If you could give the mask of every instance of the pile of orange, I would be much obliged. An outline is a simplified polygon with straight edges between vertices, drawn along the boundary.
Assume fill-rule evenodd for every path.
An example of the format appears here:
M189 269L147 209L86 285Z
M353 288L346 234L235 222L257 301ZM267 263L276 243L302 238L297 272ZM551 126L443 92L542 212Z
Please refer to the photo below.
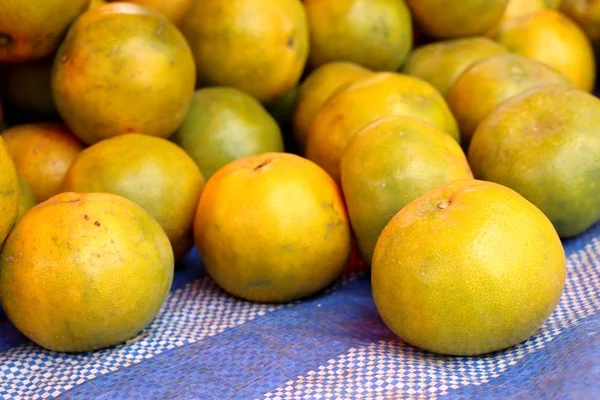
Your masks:
M554 310L564 289L566 265L561 239L578 235L600 220L600 101L591 94L596 84L596 50L600 44L600 1L486 0L443 1L439 0L185 0L169 1L11 0L0 3L0 98L4 131L0 134L0 304L14 325L26 336L46 349L75 352L102 349L128 340L151 323L166 300L177 263L196 245L208 274L224 290L242 301L287 302L319 293L339 278L355 247L370 268L374 301L384 323L403 340L424 349L442 354L475 355L507 348L532 336Z

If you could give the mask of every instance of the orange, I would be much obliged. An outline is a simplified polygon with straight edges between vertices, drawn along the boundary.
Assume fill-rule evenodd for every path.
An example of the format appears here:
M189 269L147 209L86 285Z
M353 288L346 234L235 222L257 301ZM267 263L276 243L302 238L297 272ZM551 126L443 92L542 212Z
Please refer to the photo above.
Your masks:
M566 0L544 0L544 3L545 1L547 7L551 9L557 9L561 7L561 4Z
M107 3L106 2L105 0L91 0L89 8L90 9L96 8L101 6Z
M536 60L552 67L561 72L566 76L578 87L583 90L590 91L594 88L596 72L595 59L591 43L581 28L574 22L563 14L553 10L544 10L540 12L513 19L504 25L498 34L496 39L510 51Z
M306 9L310 34L310 51L308 63L313 68L332 61L350 61L377 71L396 71L405 60L412 47L412 25L410 13L403 0L339 0L335 1L305 0L304 5Z
M195 163L182 149L165 139L138 134L127 134L99 142L83 151L75 160L66 173L62 185L62 191L83 192L107 192L122 196L138 204L152 216L165 231L173 247L175 258L179 259L189 251L193 243L192 234L193 219L197 203L204 183L204 179Z
M199 80L206 86L231 86L246 92L260 101L270 101L280 97L295 85L300 78L308 55L309 41L305 10L300 0L211 0L209 1L194 1L182 21L181 28L191 46L196 62Z
M598 46L600 43L600 0L588 0L584 1L580 0L563 0L560 11L575 21L584 31L594 45Z
M567 237L578 235L600 219L600 127L597 122L600 111L600 100L584 91L559 87L545 87L531 90L509 100L497 108L479 125L469 148L469 161L476 177L496 182L514 189L542 210L553 223L560 236Z
M542 212L514 191L498 184L469 179L450 182L425 194L407 205L386 226L377 243L372 266L372 289L377 309L386 325L397 335L408 343L431 352L453 355L479 355L507 348L523 341L535 334L557 305L564 287L566 271L565 254L560 240L552 225Z
M414 50L403 67L402 72L425 80L435 87L445 97L451 86L456 80L469 66L478 61L494 55L503 54L508 52L505 48L494 41L483 37L472 37L446 40L433 42L422 46Z
M495 26L486 33L486 36L490 37L494 37L505 23L515 18L535 13L544 9L547 7L544 0L509 0L507 6L501 19Z
M229 87L210 87L197 90L187 115L176 133L171 137L172 141L180 146L189 154L199 167L206 180L217 170L231 161L248 156L268 152L280 152L284 150L281 132L275 120L256 99L239 90Z
M267 153L237 160L225 166L209 179L199 201L194 227L195 241L206 270L219 286L229 293L247 300L259 302L286 302L314 294L332 283L340 274L349 256L351 239L350 228L341 192L333 180L317 165L301 157L285 153Z
M65 352L80 352L96 350L121 343L133 337L148 325L157 314L167 297L172 282L174 263L168 239L158 224L142 209L127 199L107 193L80 194L74 193L62 193L30 209L19 222L6 241L0 257L0 302L7 316L22 333L37 344L49 350Z
M436 38L449 38L482 35L494 26L501 18L509 0L462 0L458 1L436 0L407 0L408 5L417 24L424 32Z
M88 8L91 0L4 0L0 9L0 61L18 62L42 58L50 55L55 51L71 23Z
M368 76L372 71L351 62L337 61L324 64L310 73L300 86L293 119L293 132L296 140L301 150L304 151L310 126L315 115L322 104L336 91L347 84Z
M397 115L411 116L434 125L458 140L459 135L455 120L443 98L435 88L421 79L396 73L380 72L356 81L335 93L320 107L314 118L309 131L306 152L307 158L314 161L328 172L336 181L340 183L339 161L345 146L352 135L369 123L384 116Z
M18 212L20 196L18 180L16 170L7 147L4 140L0 136L0 244L3 243L13 226L15 222Z
M347 205L352 226L361 252L365 260L371 261L376 242L382 230L392 217L409 202L430 190L452 180L473 178L464 153L458 143L445 133L429 124L410 117L400 117L395 116L378 119L353 135L345 149L341 161L341 176L343 192Z
M37 201L34 194L29 185L24 179L17 175L19 187L19 205L16 219L17 223L22 217L26 213L33 207L37 204Z
M14 126L2 133L4 139L15 163L18 174L29 184L36 198L40 202L46 200L60 192L60 186L65 173L73 161L83 149L83 144L61 123L40 123L38 124L26 124Z
M185 116L192 98L195 86L195 68L190 48L177 28L158 12L131 3L111 3L91 10L82 15L70 29L55 58L52 81L55 102L62 117L71 130L86 143L91 144L103 139L131 132L140 132L152 136L167 137L175 131Z
M181 20L190 6L193 0L125 0L125 1L138 4L158 11L174 23L178 24ZM108 0L113 2L119 0Z
M486 58L475 63L460 75L451 88L447 96L447 101L459 124L463 143L468 144L478 124L497 106L511 97L534 87L551 84L561 84L565 86L571 86L570 80L554 69L534 60L515 54L503 54Z

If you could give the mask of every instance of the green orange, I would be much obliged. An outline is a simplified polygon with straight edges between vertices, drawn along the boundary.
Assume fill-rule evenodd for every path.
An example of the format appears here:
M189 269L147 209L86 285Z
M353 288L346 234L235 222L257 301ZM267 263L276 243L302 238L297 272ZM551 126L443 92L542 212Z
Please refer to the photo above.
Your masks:
M511 99L495 109L479 126L469 148L468 159L477 178L496 182L514 189L542 210L552 222L561 237L569 237L578 235L600 219L600 127L597 122L600 111L600 99L578 89L550 86L533 89Z
M126 134L99 142L84 150L75 160L66 173L62 183L62 190L76 192L106 192L122 196L136 203L149 213L165 231L172 245L176 260L180 258L192 247L192 232L193 218L198 200L204 184L204 180L199 169L191 158L180 148L168 140L139 134Z
M473 178L464 153L458 143L447 134L429 124L410 117L393 116L380 119L368 125L353 135L345 149L341 161L341 176L342 186L351 222L361 253L367 262L371 261L376 242L384 227L394 215L411 201L432 189L452 180Z
M385 227L376 245L371 274L373 295L377 309L386 325L404 341L427 351L444 354L466 356L486 354L516 345L534 335L556 307L564 288L566 272L565 254L560 240L551 223L541 211L513 190L494 183L468 179L450 182L430 191L407 205Z

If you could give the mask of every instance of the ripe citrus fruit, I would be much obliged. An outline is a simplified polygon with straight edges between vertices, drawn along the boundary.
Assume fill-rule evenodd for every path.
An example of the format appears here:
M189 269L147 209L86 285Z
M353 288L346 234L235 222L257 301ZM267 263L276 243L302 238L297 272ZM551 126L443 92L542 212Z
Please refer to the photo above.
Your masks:
M67 170L73 161L83 149L82 143L61 123L40 123L36 124L26 124L14 126L3 132L2 136L5 140L19 175L29 184L36 198L40 202L46 200L60 192L60 185Z
M78 194L74 193L61 193L31 209L19 222L6 241L0 257L0 301L7 316L24 335L44 348L55 351L74 352L92 351L124 342L145 328L158 313L168 294L172 280L174 265L172 252L167 237L157 223L142 209L129 200L107 193Z
M130 132L141 132L148 135L166 137L175 131L185 116L192 98L195 86L195 70L192 54L183 36L175 26L159 13L134 4L126 3L111 3L86 12L72 25L55 58L52 81L54 96L58 110L68 126L86 143L91 144L103 139Z
M554 69L534 60L515 54L503 54L486 58L475 63L460 75L451 88L447 96L448 103L459 124L463 143L468 144L478 124L497 106L509 98L537 86L553 84L561 84L565 86L571 86L570 80Z
M509 0L506 8L501 19L495 26L486 33L486 36L490 37L494 37L506 22L519 17L532 14L545 9L546 7L544 0Z
M544 0L545 4L546 4L547 8L553 9L557 9L561 7L561 4L566 0Z
M361 253L367 262L371 261L376 242L382 230L392 217L409 202L430 190L452 180L472 178L466 157L458 143L445 133L429 124L410 117L396 117L383 117L375 121L353 135L345 149L341 161L341 177L343 191L351 222Z
M450 88L457 78L471 65L480 60L494 55L503 54L508 52L505 48L494 41L483 37L471 37L438 41L421 46L413 51L402 70L403 73L423 79L435 87L445 97Z
M190 44L195 57L199 80L210 86L232 86L244 91L261 101L269 101L280 97L297 83L302 73L308 54L309 41L305 10L300 0L212 0L210 1L194 1L182 21L181 28Z
M331 96L318 110L309 130L306 152L307 158L314 161L327 171L336 181L340 182L339 162L343 150L352 135L369 123L384 116L397 115L410 116L430 123L458 140L459 135L455 120L443 98L435 88L421 79L396 73L380 72L358 80Z
M337 61L324 64L311 72L299 87L299 91L294 114L293 125L293 133L302 152L305 148L309 129L316 113L323 103L336 91L347 84L368 76L371 71L355 63L342 61Z
M20 197L18 181L16 170L7 147L4 140L0 136L0 244L3 243L13 226L17 216L19 205Z
M231 161L247 156L268 152L278 152L283 151L283 144L281 132L276 122L258 101L242 91L228 87L211 87L198 90L195 94L187 115L177 132L170 139L182 147L193 159L199 167L206 180L218 169Z
M437 0L406 0L419 27L431 36L438 38L449 38L482 35L495 25L501 18L509 0L465 0L457 1Z
M207 271L220 287L231 294L251 301L264 302L284 302L312 295L332 283L340 274L349 256L351 239L350 228L341 192L333 180L317 165L301 157L285 153L266 153L237 160L220 169L207 183L199 202L194 227L195 241Z
M158 11L174 23L177 24L180 22L194 0L167 0L169 1L161 0L125 0L128 2L135 3ZM112 1L122 1L120 0L109 0Z
M600 43L600 0L589 0L585 1L577 0L563 0L560 11L568 16L576 22L584 31L593 43L597 47Z
M600 114L600 100L581 90L558 87L545 87L531 90L509 100L492 112L479 126L469 148L468 159L477 178L493 181L514 189L542 210L553 223L561 237L576 236L600 219L600 126L597 119Z
M477 355L507 348L527 339L537 331L557 305L565 283L566 261L562 244L551 223L539 209L512 190L497 184L469 179L453 181L431 191L411 202L392 219L383 231L376 245L372 266L372 289L377 309L386 325L403 340L427 351L452 355Z
M152 216L165 231L172 244L176 260L182 257L193 245L192 232L193 220L196 207L204 182L202 175L193 160L179 147L165 139L138 134L126 134L99 142L84 150L75 160L65 175L62 186L62 191L83 192L107 192L122 196L138 204Z
M0 61L18 62L42 58L50 55L55 51L71 23L88 8L90 0L4 0L0 9Z
M310 52L308 62L312 68L333 61L349 61L359 64L376 71L396 71L405 60L412 47L412 25L410 13L404 0L341 0L335 1L305 0L304 5L306 9L310 34Z
M106 2L105 0L91 0L89 7L89 9L91 9L99 7L107 3Z
M553 10L544 10L540 12L513 19L505 24L495 38L510 51L536 60L548 65L563 73L578 87L583 90L590 91L594 88L596 72L594 54L590 41L580 27L565 15Z
M37 204L37 201L33 192L27 181L26 181L18 175L17 175L19 187L19 205L17 214L16 219L16 223L20 220L24 214Z

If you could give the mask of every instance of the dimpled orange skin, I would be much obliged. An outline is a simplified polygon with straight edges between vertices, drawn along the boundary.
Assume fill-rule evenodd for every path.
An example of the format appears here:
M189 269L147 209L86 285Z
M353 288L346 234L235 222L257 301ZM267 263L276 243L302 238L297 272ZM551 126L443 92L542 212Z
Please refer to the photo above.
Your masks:
M334 1L312 0L305 0L304 5L306 9L310 34L310 50L308 63L312 68L329 62L343 60L354 62L376 71L395 71L402 65L412 48L413 43L412 22L408 8L403 0L338 0Z
M20 200L20 193L17 174L14 163L4 140L0 137L0 243L4 242L5 239L14 225L18 212Z
M419 27L432 36L438 38L447 38L473 36L484 34L498 22L502 16L509 0L462 0L458 1L438 0L406 0Z
M514 19L504 24L495 39L510 51L536 60L548 65L563 73L580 89L590 92L594 87L596 76L596 63L591 42L582 29L572 20L559 12L552 10L544 10L539 12Z
M160 13L135 4L119 2L112 3L87 11L73 24L58 51L54 61L52 76L53 96L58 110L64 121L79 138L89 145L103 139L131 132L141 132L150 136L167 137L175 131L187 113L195 88L196 73L192 54L189 46L180 31Z
M323 64L323 65L312 71L300 85L293 118L293 132L300 149L305 150L309 128L320 106L336 91L345 85L370 75L372 71L352 62L338 61Z
M308 56L309 46L308 28L304 6L299 0L203 0L194 1L180 24L181 29L190 44L195 57L199 81L207 86L231 86L246 92L261 102L273 101L283 95L295 85L300 78Z
M461 131L461 137L463 144L468 145L479 123L502 102L529 89L544 85L559 84L570 88L572 84L568 78L556 70L537 61L515 54L502 54L483 59L470 66L455 82L450 89L447 98L448 103L459 124Z
M393 116L380 119L368 125L354 135L346 147L341 160L342 186L352 226L361 252L365 260L371 261L376 242L382 230L392 217L403 207L415 198L438 186L451 180L473 178L465 155L457 142L448 135L427 123L408 117Z
M348 141L353 134L371 122L382 117L396 115L410 116L431 124L452 136L455 140L459 140L457 124L444 99L436 89L424 80L410 76L396 73L380 72L358 80L332 95L319 109L312 122L309 130L306 151L307 158L315 162L327 171L336 181L340 182L339 160Z
M62 193L31 209L20 221L7 239L0 257L0 298L4 311L16 327L32 341L49 350L71 352L92 351L121 343L129 339L145 328L158 313L168 294L173 277L174 261L169 241L160 226L142 209L129 200L107 193L78 194L74 193Z
M480 355L513 346L535 334L557 305L564 287L566 270L565 254L560 240L551 223L541 211L512 190L494 183L472 180L454 181L431 191L410 203L393 218L383 231L376 246L372 267L372 289L377 309L386 325L404 341L430 352L453 355Z
M65 175L62 184L62 191L85 192L109 192L128 198L144 208L164 229L172 244L176 259L182 257L191 247L193 243L192 232L195 209L204 184L204 179L198 167L190 156L181 148L165 139L138 134L126 134L99 142L83 151L73 163Z
M3 132L2 136L5 140L19 174L30 186L38 202L44 201L60 192L60 185L67 170L73 161L85 147L62 123L40 123L38 124L27 124L15 126Z
M194 227L195 241L207 271L217 284L229 293L247 300L259 302L286 302L314 294L332 283L340 274L350 254L351 242L350 228L341 192L333 180L320 167L305 159L288 153L266 153L237 160L225 166L209 179L199 202Z

